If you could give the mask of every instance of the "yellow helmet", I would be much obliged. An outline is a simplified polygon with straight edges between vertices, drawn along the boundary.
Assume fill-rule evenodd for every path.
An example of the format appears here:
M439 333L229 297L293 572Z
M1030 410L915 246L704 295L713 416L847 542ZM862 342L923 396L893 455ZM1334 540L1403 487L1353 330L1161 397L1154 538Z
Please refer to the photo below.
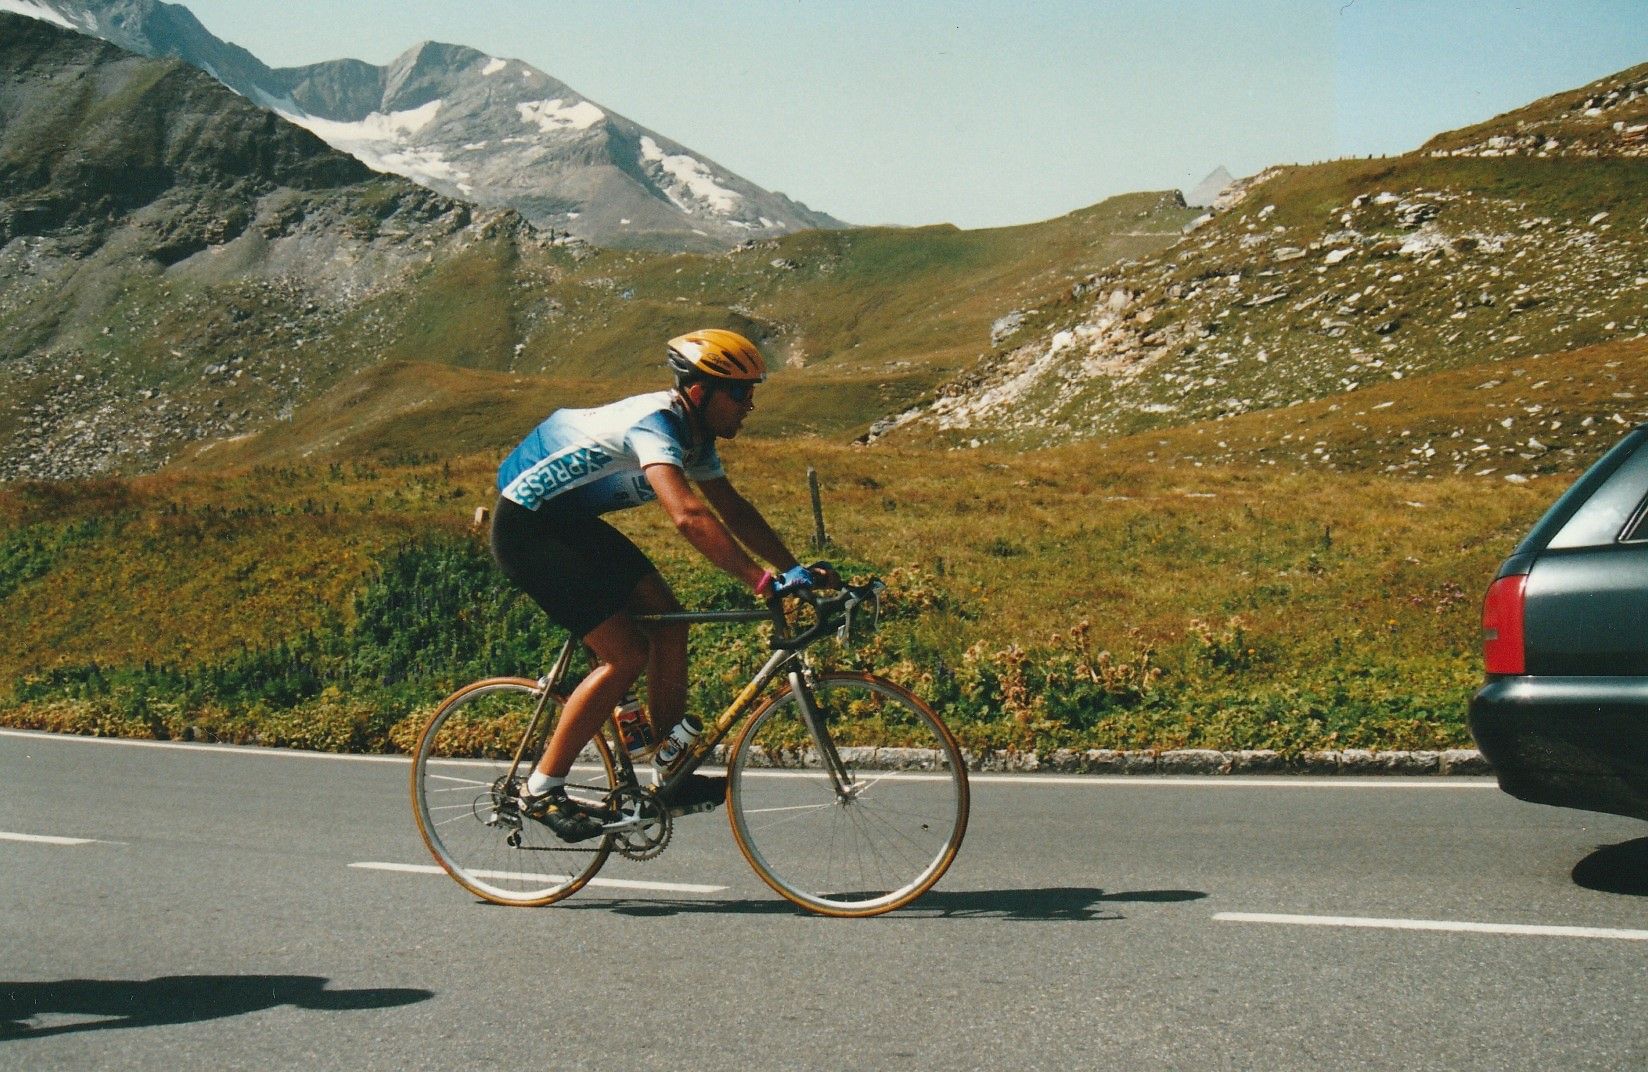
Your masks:
M702 378L721 379L759 383L765 380L767 372L765 361L756 345L741 334L725 329L702 329L674 338L667 343L668 363L679 383Z

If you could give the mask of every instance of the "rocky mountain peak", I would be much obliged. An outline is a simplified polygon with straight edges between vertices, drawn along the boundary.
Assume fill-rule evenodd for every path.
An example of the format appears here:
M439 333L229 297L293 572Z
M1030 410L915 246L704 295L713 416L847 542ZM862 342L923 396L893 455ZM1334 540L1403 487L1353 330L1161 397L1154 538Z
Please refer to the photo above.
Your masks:
M1211 172L1192 189L1184 194L1185 205L1195 208L1205 208L1212 207L1218 197L1234 183L1235 179L1222 164Z
M210 74L246 98L307 129L378 171L400 175L448 196L492 207L513 208L538 226L611 246L710 251L806 229L845 226L778 193L765 190L679 144L609 111L525 62L495 58L463 45L424 41L382 68L350 58L286 69L271 69L244 50L215 38L184 8L151 0L0 0L0 7L96 36L146 56L176 56Z
M43 19L0 15L0 230L0 478L76 476L158 464L188 443L233 436L286 414L340 367L312 357L317 337L412 275L473 245L542 246L546 241L511 212L488 213L370 169L177 60L145 58Z
M456 90L477 63L484 65L491 58L478 51L464 46L425 41L408 50L382 70L381 106L386 110L399 111L419 108Z

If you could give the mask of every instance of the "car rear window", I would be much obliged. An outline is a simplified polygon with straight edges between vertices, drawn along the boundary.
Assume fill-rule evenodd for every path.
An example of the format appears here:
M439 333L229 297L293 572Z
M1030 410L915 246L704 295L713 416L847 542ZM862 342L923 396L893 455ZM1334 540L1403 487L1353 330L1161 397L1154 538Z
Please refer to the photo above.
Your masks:
M1639 445L1573 514L1547 546L1548 549L1568 549L1606 545L1622 539L1633 540L1648 538L1648 522L1643 515L1643 507L1648 495L1648 450Z
M1639 507L1636 517L1630 524L1621 538L1622 542L1641 543L1648 542L1648 502Z

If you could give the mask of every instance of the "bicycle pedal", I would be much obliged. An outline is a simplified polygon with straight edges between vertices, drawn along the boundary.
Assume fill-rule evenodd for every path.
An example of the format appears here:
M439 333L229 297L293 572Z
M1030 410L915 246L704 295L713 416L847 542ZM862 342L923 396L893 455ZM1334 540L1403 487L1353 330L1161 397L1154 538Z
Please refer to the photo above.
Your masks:
M668 808L668 815L672 818L677 818L682 816L712 811L719 807L719 802L705 802L701 803L677 806Z

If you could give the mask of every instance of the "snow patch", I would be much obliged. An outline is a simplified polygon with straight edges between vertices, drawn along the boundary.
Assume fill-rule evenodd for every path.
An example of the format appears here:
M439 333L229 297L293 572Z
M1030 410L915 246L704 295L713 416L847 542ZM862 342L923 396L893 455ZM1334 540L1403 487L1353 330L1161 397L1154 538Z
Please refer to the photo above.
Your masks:
M482 69L481 74L486 77L494 75L505 69L508 65L506 60L495 58L491 58L487 64Z
M574 130L584 130L605 119L605 113L598 107L587 101L569 105L558 99L521 103L516 106L522 122L536 125L545 133L551 134Z
M702 161L686 154L668 154L648 135L641 139L642 158L644 162L657 165L674 183L676 189L664 191L682 211L691 212L691 207L677 194L683 194L704 203L712 213L727 215L735 211L742 199L741 195L720 185L710 170Z
M81 31L83 28L74 24L61 14L51 9L27 0L0 0L0 11L8 12L52 23L70 30Z
M309 130L335 148L354 156L375 170L400 175L425 185L436 181L462 187L469 174L457 168L435 149L410 145L407 140L434 120L444 102L438 99L416 109L390 113L373 113L358 122L340 122L309 115L288 101L265 101L284 117Z
M405 136L417 133L434 119L443 102L436 99L419 108L395 113L374 112L358 122L340 122L316 117L297 109L283 110L283 117L304 127L334 146L340 148L345 144L361 144L400 143Z
M407 147L378 155L358 147L350 151L370 167L405 177L426 186L433 182L450 183L468 192L470 187L461 180L469 179L469 173L457 168L432 148Z

